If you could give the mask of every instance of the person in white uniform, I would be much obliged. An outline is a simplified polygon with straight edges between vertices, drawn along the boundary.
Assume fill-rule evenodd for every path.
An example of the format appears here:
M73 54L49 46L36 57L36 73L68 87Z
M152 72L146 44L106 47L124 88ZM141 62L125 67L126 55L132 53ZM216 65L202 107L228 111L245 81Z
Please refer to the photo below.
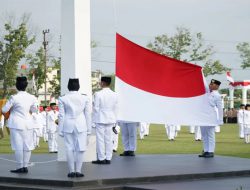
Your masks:
M64 137L64 139L66 150L67 159L69 170L68 177L84 177L84 174L81 172L82 168L83 159L83 155L86 150L87 146L87 136L91 134L91 103L89 98L85 95L78 92L79 88L80 88L79 79L69 79L68 85L69 93L59 98L59 114L58 118L59 126L59 135Z
M117 115L118 101L117 94L110 89L111 79L111 77L109 77L103 76L105 77L101 77L101 86L102 90L99 91L94 94L93 109L93 121L96 127L96 140L97 156L97 160L91 162L94 164L110 164L111 162L113 152L112 133L112 128L116 122L117 120Z
M10 115L8 121L8 126L10 130L10 137L12 150L15 151L15 157L17 164L17 169L10 171L16 173L28 173L28 164L31 156L31 152L34 148L33 139L33 130L31 120L31 113L35 112L37 108L38 103L36 97L26 92L25 91L28 84L27 78L23 76L24 77L16 77L16 86L18 93L14 95L13 94L2 109L2 113L6 113L10 110Z
M201 141L202 139L201 130L200 126L195 126L195 141Z
M43 135L43 123L42 118L43 120L42 116L43 117L39 111L39 109L37 109L37 111L33 113L32 114L33 130L33 136L34 146L36 147L40 147L40 137L44 136Z
M48 126L47 121L47 107L45 106L43 106L43 110L41 112L42 117L43 129L43 138L44 142L48 142L48 133L47 124Z
M166 133L168 137L169 141L174 141L175 137L176 130L176 126L174 125L169 124L165 124Z
M140 122L140 125L138 129L139 129L139 133L140 139L144 139L144 136L148 136L149 132L149 126L148 128L149 124L144 122Z
M218 125L222 125L223 123L223 112L221 96L218 91L219 87L221 83L220 81L213 79L212 79L209 85L209 102L210 106L214 109L214 111L217 116ZM201 126L201 132L203 140L203 150L202 154L199 155L199 157L209 158L214 157L215 143L215 126Z
M48 125L48 130L47 128L48 134L48 142L49 152L52 153L57 153L58 149L57 144L58 124L57 126L58 115L58 111L56 109L56 103L50 103L51 110L47 113Z
M245 106L246 105L242 104L241 103L240 108L237 114L237 120L239 127L239 136L242 140L244 137L244 123L243 125L244 117Z
M245 106L244 115L244 122L243 120L244 126L244 133L245 143L249 143L250 141L250 104L248 104Z
M124 149L124 152L119 155L121 156L135 156L135 152L137 147L137 127L139 127L140 123L138 122L120 121L118 123L121 128L122 140L123 145Z
M195 132L195 126L194 125L190 125L189 128L189 132L190 134L194 134Z

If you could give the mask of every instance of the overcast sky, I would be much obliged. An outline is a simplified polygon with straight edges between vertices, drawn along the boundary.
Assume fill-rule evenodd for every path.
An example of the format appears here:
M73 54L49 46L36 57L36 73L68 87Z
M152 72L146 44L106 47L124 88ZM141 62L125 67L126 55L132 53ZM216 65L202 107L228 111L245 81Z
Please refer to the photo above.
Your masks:
M98 47L92 51L92 70L100 69L105 73L114 73L115 49L115 32L118 32L126 37L142 46L146 46L147 43L153 40L156 35L165 34L173 34L177 26L183 26L188 28L193 32L202 32L207 44L213 45L216 52L214 58L219 60L224 64L232 68L232 76L237 80L250 79L250 70L241 71L240 64L241 60L235 47L240 42L250 42L250 0L91 0L91 38L98 43ZM24 13L31 13L31 24L34 31L38 34L39 38L35 46L39 46L41 42L41 31L49 27L52 38L51 47L51 54L56 55L55 50L58 46L60 31L60 0L0 0L0 10L1 16L0 25L2 25L6 14L12 13L17 17ZM221 76L214 76L222 80L226 85L225 75Z

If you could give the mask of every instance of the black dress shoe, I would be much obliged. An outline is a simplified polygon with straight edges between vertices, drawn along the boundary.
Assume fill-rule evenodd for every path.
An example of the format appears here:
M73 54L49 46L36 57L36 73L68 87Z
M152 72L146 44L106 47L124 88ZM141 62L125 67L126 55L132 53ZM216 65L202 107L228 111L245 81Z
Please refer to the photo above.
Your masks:
M213 152L209 152L203 157L208 158L213 158L214 157L214 153Z
M129 156L135 156L135 155L134 151L128 151L129 153L128 152Z
M10 170L10 172L15 173L24 173L24 172L23 168L21 168L14 170Z
M121 154L119 155L121 156L129 156L129 151L125 151Z
M200 157L204 157L209 153L207 152L203 152L203 153L198 156Z
M23 173L28 173L28 168L27 167L23 167Z
M75 177L84 177L84 174L77 172L75 173Z
M95 160L97 161L92 161L92 164L106 164L106 160Z
M118 152L115 150L113 150L113 152Z
M76 176L76 173L74 172L70 172L70 174L69 172L67 176L70 178L72 178Z
M111 164L111 160L106 160L106 164Z

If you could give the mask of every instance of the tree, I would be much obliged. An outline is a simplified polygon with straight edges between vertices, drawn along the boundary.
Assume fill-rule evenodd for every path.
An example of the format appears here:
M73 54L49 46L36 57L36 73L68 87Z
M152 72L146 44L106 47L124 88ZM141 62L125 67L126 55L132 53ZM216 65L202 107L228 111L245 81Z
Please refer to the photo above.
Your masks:
M160 54L168 56L176 59L201 65L204 69L203 71L205 76L217 74L220 74L230 69L222 65L218 59L214 61L210 58L213 53L213 47L204 45L204 40L201 33L197 33L193 36L188 29L182 27L178 27L175 35L170 38L167 34L159 35L161 36L156 36L154 42L151 42L146 46L150 49Z
M35 95L39 95L38 94L39 89L41 89L43 84L44 84L45 78L45 53L43 47L40 47L36 53L35 52L35 56L31 55L33 54L28 54L26 57L26 61L28 65L29 63L30 71L28 76L29 78L29 80L31 80L34 74L35 79L35 83L36 87Z
M49 82L51 86L48 90L51 94L54 97L58 98L60 95L60 91L61 93L60 88L61 74L60 70L61 72L60 66L61 68L61 58L57 58L59 59L53 59L52 61L53 67L52 65L52 70L56 70L57 72L57 73L54 77L53 75L53 79L50 81Z
M4 25L4 28L6 32L2 41L0 41L0 67L1 71L0 73L0 77L3 81L3 97L7 96L8 88L13 86L15 84L15 80L18 68L18 63L19 63L21 59L25 57L25 51L28 46L35 42L35 36L29 37L27 33L27 29L26 22L28 22L24 20L16 27L15 27L9 22Z
M240 53L240 57L242 58L242 62L241 67L244 69L248 67L250 67L250 44L246 42L242 42L244 43L239 43L236 47L237 49Z

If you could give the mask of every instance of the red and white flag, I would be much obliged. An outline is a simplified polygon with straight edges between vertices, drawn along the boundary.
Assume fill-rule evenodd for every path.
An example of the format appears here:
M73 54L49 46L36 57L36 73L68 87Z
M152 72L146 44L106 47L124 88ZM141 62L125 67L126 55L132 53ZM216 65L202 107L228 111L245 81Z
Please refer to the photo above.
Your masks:
M230 71L227 71L226 73L227 81L231 82L229 83L234 83L234 80L231 75Z
M205 83L202 71L202 67L177 60L155 53L136 44L117 34L116 37L116 82L115 89L118 94L119 106L118 120L153 123L160 123L192 125L211 126L217 125L217 116L213 109L209 104L208 95L205 88Z

